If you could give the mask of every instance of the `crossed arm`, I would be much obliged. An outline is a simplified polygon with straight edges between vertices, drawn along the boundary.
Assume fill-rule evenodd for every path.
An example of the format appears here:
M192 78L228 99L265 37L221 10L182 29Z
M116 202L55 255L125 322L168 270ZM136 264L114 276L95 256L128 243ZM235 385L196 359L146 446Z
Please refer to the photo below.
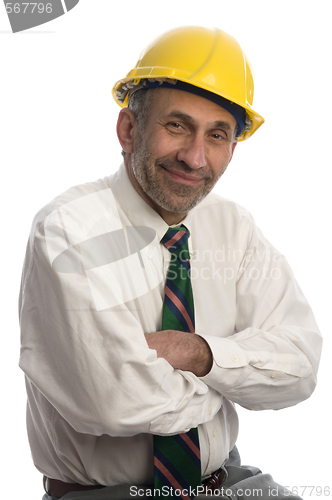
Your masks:
M85 277L55 271L49 263L45 235L39 224L33 241L29 245L23 278L20 312L22 324L22 345L20 365L40 396L50 403L78 433L118 436L130 436L140 433L175 433L211 419L219 411L221 396L252 410L277 409L293 405L309 397L315 386L321 346L321 338L315 320L286 262L273 253L270 246L254 228L248 246L252 252L239 269L236 285L236 306L225 317L226 327L222 324L223 312L227 312L229 284L218 283L220 307L215 299L207 308L212 314L210 323L201 321L202 331L201 335L170 330L147 333L143 339L143 331L153 327L153 321L140 323L130 308L123 307L99 313L91 304L91 292ZM251 271L266 270L280 272L278 279L266 279L267 272L260 272L257 280L252 278ZM204 304L206 287L197 289L197 303ZM141 307L148 318L150 303L142 301ZM54 234L60 234L61 227L55 224Z
M150 349L157 350L157 357L163 358L175 369L180 369L184 371L189 371L200 377L207 375L210 371L212 367L213 359L211 350L207 342L201 336L191 333L173 330L166 330L145 334L146 340Z

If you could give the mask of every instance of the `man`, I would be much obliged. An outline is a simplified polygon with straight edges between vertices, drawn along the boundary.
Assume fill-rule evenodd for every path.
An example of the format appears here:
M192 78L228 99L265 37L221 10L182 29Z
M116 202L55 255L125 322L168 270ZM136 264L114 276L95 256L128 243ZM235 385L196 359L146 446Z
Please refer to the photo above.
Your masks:
M205 498L208 493L223 498L271 498L296 498L255 467L242 467L236 447L238 423L234 402L253 410L278 409L293 405L309 397L315 386L322 341L314 317L284 258L275 250L258 229L247 210L210 192L230 162L238 142L251 136L264 121L252 108L253 88L250 66L237 42L219 29L187 27L170 31L151 44L142 55L135 69L114 86L114 96L121 106L117 130L125 162L114 176L68 190L37 214L32 229L23 273L20 303L22 342L20 365L26 375L28 398L28 430L34 463L45 477L45 500L153 497Z

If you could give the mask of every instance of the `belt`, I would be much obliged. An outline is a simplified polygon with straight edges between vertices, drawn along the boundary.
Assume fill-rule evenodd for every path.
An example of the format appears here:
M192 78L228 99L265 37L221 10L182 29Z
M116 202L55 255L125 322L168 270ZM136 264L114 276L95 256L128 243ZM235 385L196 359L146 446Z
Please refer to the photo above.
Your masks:
M104 488L104 486L100 485L90 485L86 486L76 483L68 483L58 480L49 478L45 478L44 482L44 486L45 490L48 494L56 497L60 497L60 498L68 493L74 492L94 490Z
M98 485L87 485L87 486L76 483L66 483L62 481L54 479L48 478L44 478L44 486L47 493L56 497L61 497L71 492L86 491L100 489L104 488L106 486ZM221 485L227 476L227 471L223 466L202 482L202 485L205 489L205 493L209 493L219 489Z
M228 473L223 464L221 467L210 476L203 481L201 485L205 487L205 491L201 493L209 494L213 493L215 491L220 489L220 487L227 477Z

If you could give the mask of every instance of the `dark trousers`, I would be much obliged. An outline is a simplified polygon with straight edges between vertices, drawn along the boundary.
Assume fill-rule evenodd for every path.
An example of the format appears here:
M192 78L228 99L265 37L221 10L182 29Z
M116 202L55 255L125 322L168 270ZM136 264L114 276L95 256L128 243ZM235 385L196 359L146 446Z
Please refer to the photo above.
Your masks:
M241 465L240 456L236 447L234 447L226 464L226 468L228 473L228 477L214 495L199 494L196 498L198 500L209 500L212 498L224 500L302 500L299 496L292 494L282 486L276 483L270 475L262 473L257 467ZM126 485L118 485L96 490L81 492L75 492L67 494L60 499L62 500L153 500L153 487ZM45 494L42 500L59 500L59 498L51 495Z

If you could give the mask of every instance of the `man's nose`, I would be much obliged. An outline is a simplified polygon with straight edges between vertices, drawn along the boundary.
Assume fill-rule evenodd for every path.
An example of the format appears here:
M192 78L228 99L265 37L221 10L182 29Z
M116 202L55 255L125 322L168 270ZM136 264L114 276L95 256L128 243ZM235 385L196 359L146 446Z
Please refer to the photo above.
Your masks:
M204 138L197 135L186 141L186 143L182 146L177 155L177 160L185 162L190 168L195 169L205 167L207 163L206 158L206 147L205 143Z

